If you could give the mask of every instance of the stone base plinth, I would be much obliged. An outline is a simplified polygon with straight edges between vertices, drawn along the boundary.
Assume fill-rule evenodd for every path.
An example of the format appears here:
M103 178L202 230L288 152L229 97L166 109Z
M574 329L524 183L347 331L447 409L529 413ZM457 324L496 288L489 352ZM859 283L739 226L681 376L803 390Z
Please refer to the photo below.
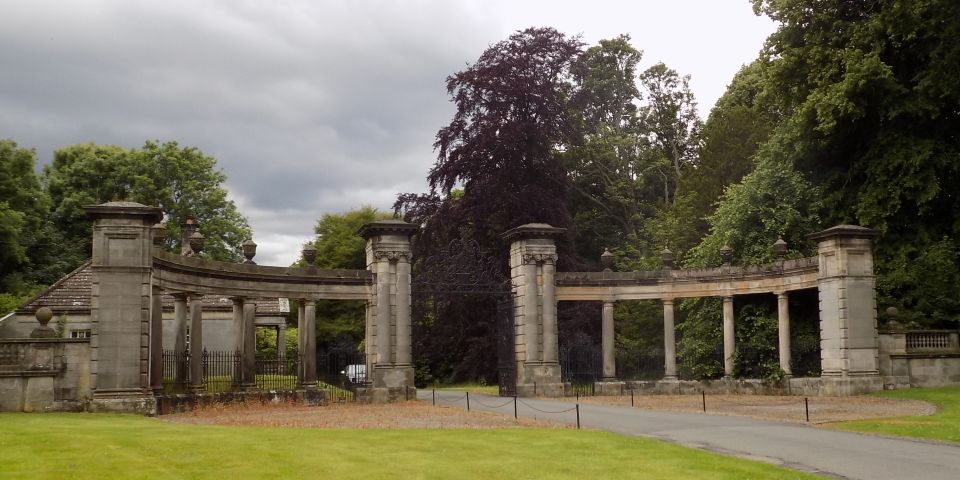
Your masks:
M89 411L95 413L132 413L150 416L158 415L156 398L151 394L146 393L140 390L118 390L104 391L98 390L93 393L93 396L89 404Z
M414 368L411 366L378 366L373 367L373 374L371 379L373 388L401 389L407 387L413 387L414 383Z
M516 386L516 393L518 397L565 397L566 384L558 382L554 383L540 383L518 384Z
M821 384L819 395L830 396L849 396L866 394L883 390L883 379L878 375L870 375L872 376L852 377L831 377L825 376L820 378Z
M287 403L311 406L323 406L329 404L328 391L321 389L303 389L299 390L272 390L207 393L193 393L162 395L156 396L157 411L159 415L188 411L200 407L210 406L218 404L243 403L278 404Z
M376 387L358 388L355 393L357 401L361 403L384 404L416 399L417 392L415 387L410 386L408 387Z
M626 388L626 383L618 380L603 380L605 381L595 382L593 388L595 396L615 396L630 393Z

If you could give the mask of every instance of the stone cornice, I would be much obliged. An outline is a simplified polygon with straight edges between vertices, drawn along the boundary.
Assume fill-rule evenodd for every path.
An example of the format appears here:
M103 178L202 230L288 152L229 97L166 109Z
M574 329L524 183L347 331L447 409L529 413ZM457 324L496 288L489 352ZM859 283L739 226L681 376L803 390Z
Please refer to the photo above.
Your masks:
M396 235L411 236L419 231L419 226L400 220L381 220L375 222L369 223L361 227L357 233L365 239L378 235Z
M150 207L134 202L109 202L99 205L91 205L83 207L86 212L88 217L92 219L116 217L144 217L151 225L161 222L163 218L163 212L161 208L157 207Z
M879 231L855 225L838 225L828 229L808 235L809 240L818 241L835 237L872 239L878 236Z
M543 223L530 223L513 228L502 234L501 237L510 242L526 239L543 239L556 238L561 236L566 232L566 228L559 228Z

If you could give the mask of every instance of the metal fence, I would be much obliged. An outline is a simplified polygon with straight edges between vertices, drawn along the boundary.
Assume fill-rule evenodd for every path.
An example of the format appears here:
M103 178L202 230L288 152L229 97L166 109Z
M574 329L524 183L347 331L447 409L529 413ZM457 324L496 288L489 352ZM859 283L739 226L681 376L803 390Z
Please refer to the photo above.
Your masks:
M297 374L299 370L299 355L291 357L282 356L278 357L257 356L256 361L256 385L258 389L273 390L291 390L299 388L299 380Z
M203 374L202 383L205 391L213 393L231 391L239 388L241 376L241 356L239 351L212 351L204 350L202 354L203 368ZM187 391L192 382L190 371L190 361L191 353L187 351L164 350L162 358L163 368L163 384L165 393L182 393Z
M658 380L663 378L664 374L664 367L665 359L662 350L617 349L616 354L616 372L618 378L625 381L638 380Z
M334 348L318 350L316 359L318 383L319 387L327 390L331 402L347 402L355 400L355 393L357 388L363 386L367 381L366 361L364 353L358 351L354 348Z

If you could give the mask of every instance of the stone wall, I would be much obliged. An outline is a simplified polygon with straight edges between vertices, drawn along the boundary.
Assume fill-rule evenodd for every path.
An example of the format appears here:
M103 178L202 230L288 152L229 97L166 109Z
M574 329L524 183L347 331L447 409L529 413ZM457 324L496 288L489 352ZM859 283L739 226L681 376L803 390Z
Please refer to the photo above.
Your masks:
M885 389L895 389L917 387L934 387L952 385L960 385L960 332L948 330L911 330L899 329L880 332L879 339L879 364L880 374L883 379Z
M0 342L0 411L44 412L49 411L82 411L90 399L90 347L88 339L23 339L19 340L7 340Z

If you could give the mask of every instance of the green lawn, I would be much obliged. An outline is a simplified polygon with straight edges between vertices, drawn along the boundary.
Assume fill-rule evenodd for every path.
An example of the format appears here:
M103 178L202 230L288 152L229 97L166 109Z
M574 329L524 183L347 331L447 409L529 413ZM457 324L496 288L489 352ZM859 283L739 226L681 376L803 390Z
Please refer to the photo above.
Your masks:
M857 431L923 438L960 443L960 387L942 387L944 388L911 389L880 392L874 395L892 398L911 399L927 401L938 405L939 411L931 416L900 417L881 419L844 422L831 425L833 427Z
M499 395L499 385L485 385L469 383L462 383L460 384L439 384L431 385L421 391L429 391L433 390L442 391L467 391L493 395Z
M766 464L727 457L652 440L594 431L562 429L438 430L337 430L204 426L174 424L153 418L124 415L90 414L9 414L0 414L0 478L136 479L143 478L239 479L260 478L464 479L517 478L597 478L742 479L817 478Z

